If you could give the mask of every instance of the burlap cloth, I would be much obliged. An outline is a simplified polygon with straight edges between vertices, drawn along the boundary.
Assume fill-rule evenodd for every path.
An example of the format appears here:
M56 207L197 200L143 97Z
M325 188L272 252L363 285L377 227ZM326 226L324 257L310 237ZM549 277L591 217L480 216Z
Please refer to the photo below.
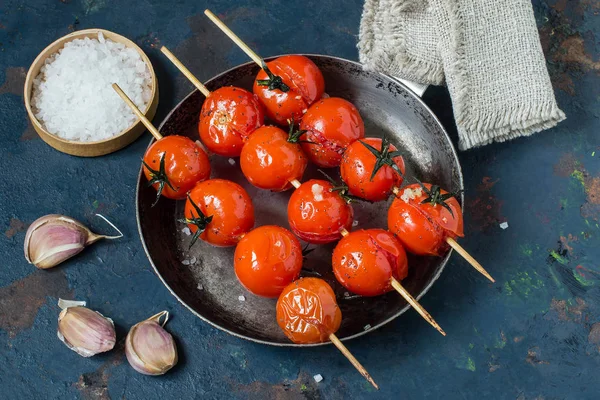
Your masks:
M446 83L450 92L459 136L459 146L461 150L532 134L553 127L566 117L557 106L541 46L531 3L527 0L366 0L361 21L358 48L361 62L368 68L421 83L439 85Z

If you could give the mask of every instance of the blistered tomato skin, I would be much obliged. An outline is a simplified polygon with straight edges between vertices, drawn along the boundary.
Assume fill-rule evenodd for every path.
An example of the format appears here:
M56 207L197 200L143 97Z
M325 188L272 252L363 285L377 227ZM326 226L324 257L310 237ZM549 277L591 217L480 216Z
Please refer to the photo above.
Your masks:
M446 238L464 237L462 210L457 200L453 197L445 201L452 210L452 214L446 209L440 205L424 204L420 203L428 197L417 183L403 188L393 201L388 211L388 229L396 235L407 251L419 255L432 255L441 256L447 249ZM425 185L428 189L432 186L426 183ZM441 194L448 193L442 189Z
M208 157L204 150L193 141L187 137L175 135L166 136L152 144L145 153L143 160L154 171L160 171L161 158L164 156L164 168L167 178L173 189L169 185L165 183L162 191L162 195L168 198L177 200L185 199L188 191L192 189L197 182L207 180L210 176L211 169ZM143 170L144 174L149 181L153 179L153 173L144 165ZM159 184L157 183L152 186L158 190Z
M332 260L333 271L338 281L351 292L363 296L377 296L393 290L391 283L392 277L400 281L408 275L408 263L405 251L396 237L391 233L382 229L368 229L355 231L341 239L334 250Z
M337 331L340 327L342 315L337 303L333 289L324 281L317 278L302 278L293 282L285 288L279 297L276 307L277 322L285 334L292 342L302 344L325 342L329 340L329 336Z
M234 267L237 278L244 287L253 294L264 297L274 298L280 295L284 288L299 276L302 266L303 259L301 245L297 238L288 230L277 226L261 226L251 231L243 237L237 245L234 256Z
M400 187L403 181L402 176L388 165L383 165L371 180L371 177L377 161L376 156L369 151L362 142L370 145L380 151L382 147L382 139L378 138L366 138L354 142L348 146L342 157L340 168L342 180L348 185L350 194L373 202L385 200L390 196L394 187ZM401 171L403 176L405 170L405 165L402 156L393 157L393 161ZM389 144L389 151L392 152L397 150L395 146Z
M240 157L240 165L243 173L251 184L262 189L277 191L287 190L292 187L290 180L301 180L307 165L308 161L299 144L288 142L288 134L279 128L272 126L263 126L252 133L243 147Z
M273 74L281 77L283 81L290 89L287 93L277 89L272 90L265 86L259 85L257 81L269 79L267 73L261 69L257 75L254 82L253 91L265 107L266 115L277 124L287 126L288 119L300 120L305 111L316 101L322 97L325 85L323 75L317 66L309 58L299 55L290 55L280 57L266 64Z
M302 142L302 147L311 162L321 167L327 168L339 166L342 159L342 155L348 146L357 140L364 137L364 123L357 109L352 103L340 98L332 97L320 100L310 107L304 115L299 128L307 133L301 138L306 142Z
M350 230L353 222L353 208L336 191L332 191L333 185L327 181L314 179L303 183L300 187L293 192L288 203L288 221L293 232L304 241L316 244L329 243L340 239L342 229Z
M231 181L220 179L210 179L196 185L190 192L184 210L184 214L187 219L198 218L197 213L191 202L195 203L206 217L212 216L212 219L200 235L201 239L213 245L223 247L236 245L243 235L250 231L254 225L254 209L250 196L241 186ZM188 225L193 234L199 229L193 224Z
M212 92L204 102L200 113L198 129L200 138L207 149L216 154L228 157L235 157L239 156L246 138L255 130L264 124L264 110L257 97L251 93L243 89L231 86L224 86Z

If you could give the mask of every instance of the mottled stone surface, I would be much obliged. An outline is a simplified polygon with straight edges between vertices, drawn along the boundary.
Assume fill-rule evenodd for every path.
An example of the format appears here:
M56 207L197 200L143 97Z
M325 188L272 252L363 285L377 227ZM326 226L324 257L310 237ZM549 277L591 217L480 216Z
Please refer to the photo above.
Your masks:
M553 130L531 137L461 153L466 190L466 238L462 242L499 281L490 286L455 255L442 276L422 302L449 334L444 339L411 311L386 327L347 344L382 387L376 393L332 346L313 349L281 349L245 342L207 326L178 304L150 269L136 231L133 200L139 161L149 138L144 137L122 151L97 159L82 159L55 152L37 137L26 117L21 93L26 70L37 54L53 40L73 30L100 27L124 34L142 46L154 64L161 86L157 123L192 87L157 50L167 44L202 80L247 60L201 13L208 5L263 56L295 52L329 54L357 60L356 42L362 2L358 0L293 2L289 1L167 1L44 0L18 1L0 1L0 233L0 254L4 255L0 275L0 399L147 399L151 398L330 399L364 398L553 399L596 399L600 390L597 373L600 362L600 96L600 1L535 0L534 7L558 101L569 118ZM58 296L88 300L91 307L114 319L120 339L131 325L165 308L174 315L167 328L177 337L181 364L161 378L141 376L125 363L121 344L115 352L85 360L67 349L55 338ZM43 213L67 213L104 233L108 228L92 215L99 211L121 227L126 237L117 242L101 242L54 271L36 271L23 257L24 228ZM424 96L455 138L449 99L446 90L433 87ZM312 377L319 372L325 379L317 385ZM504 231L497 225L506 221L510 226Z

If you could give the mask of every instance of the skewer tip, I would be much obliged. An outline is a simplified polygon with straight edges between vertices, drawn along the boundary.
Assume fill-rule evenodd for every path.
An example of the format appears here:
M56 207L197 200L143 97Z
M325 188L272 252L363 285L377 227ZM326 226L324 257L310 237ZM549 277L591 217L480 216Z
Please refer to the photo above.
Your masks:
M334 333L330 333L329 337L331 341L359 372L375 389L379 390L379 386L375 382L367 371L345 346Z
M474 268L489 280L493 283L495 283L495 279L484 269L482 265L461 246L454 238L448 237L445 241L455 250Z
M390 280L392 286L425 320L441 334L446 337L445 331L441 327L434 319L420 304L401 284L398 280L393 277Z

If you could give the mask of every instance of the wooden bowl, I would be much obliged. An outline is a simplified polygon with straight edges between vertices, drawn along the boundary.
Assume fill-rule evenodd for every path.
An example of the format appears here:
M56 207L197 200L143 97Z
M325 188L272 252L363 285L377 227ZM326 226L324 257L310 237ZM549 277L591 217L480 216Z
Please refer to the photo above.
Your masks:
M42 139L48 144L59 151L76 156L89 157L100 156L114 152L130 144L146 130L142 123L138 120L132 125L111 138L98 141L83 142L64 139L48 132L36 118L31 107L31 98L33 81L39 73L41 68L49 57L64 47L66 43L79 38L96 38L100 32L108 39L125 45L136 50L147 65L152 79L151 100L143 112L150 121L154 117L158 104L158 84L154 70L150 61L144 52L132 41L118 34L102 29L87 29L69 34L57 40L44 49L36 58L29 69L26 78L24 90L25 107L34 128Z

